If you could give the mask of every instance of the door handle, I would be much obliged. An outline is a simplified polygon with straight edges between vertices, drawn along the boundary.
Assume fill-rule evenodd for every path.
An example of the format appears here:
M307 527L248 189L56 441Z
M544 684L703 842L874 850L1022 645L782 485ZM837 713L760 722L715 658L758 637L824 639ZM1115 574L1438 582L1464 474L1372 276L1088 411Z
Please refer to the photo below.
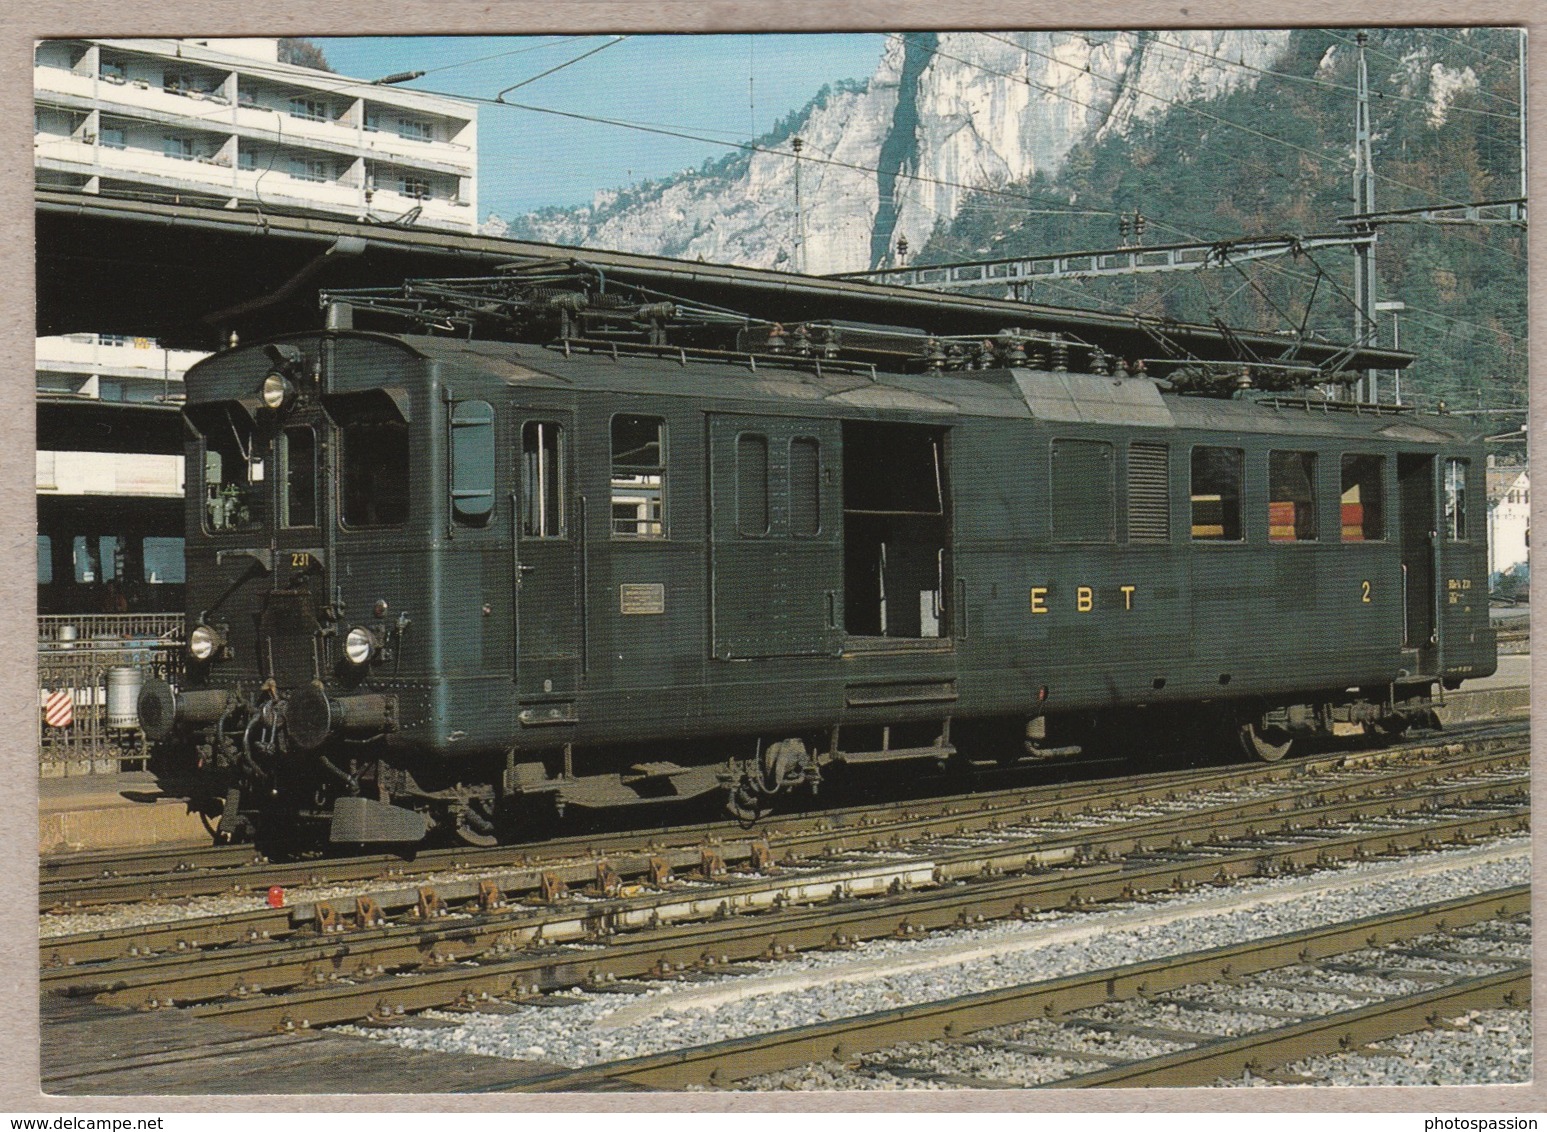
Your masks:
M531 564L524 564L518 563L517 568L522 574L535 570L537 567Z

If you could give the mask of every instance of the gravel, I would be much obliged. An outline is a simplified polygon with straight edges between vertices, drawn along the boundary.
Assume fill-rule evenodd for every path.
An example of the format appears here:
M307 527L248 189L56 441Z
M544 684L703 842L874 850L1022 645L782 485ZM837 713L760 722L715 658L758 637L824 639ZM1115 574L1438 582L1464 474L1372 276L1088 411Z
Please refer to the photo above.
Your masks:
M1449 1022L1463 1026L1460 1031L1444 1030L1422 1031L1381 1042L1372 1047L1389 1055L1345 1054L1308 1059L1285 1066L1283 1073L1315 1077L1320 1084L1339 1086L1423 1086L1525 1083L1532 1079L1532 1038L1530 1013L1523 1010L1491 1010L1471 1013ZM1220 1084L1261 1086L1273 1083L1254 1079Z
M1340 995L1332 993L1244 983L1234 987L1189 987L1177 993L1199 1001L1215 1004L1224 1009L1285 1011L1308 1017L1355 1009L1378 998L1373 992L1361 995Z
M1099 1009L1082 1012L1081 1017L1131 1025L1146 1026L1202 1035L1229 1036L1256 1031L1282 1022L1270 1016L1229 1009L1222 1004L1220 1009L1198 1009L1164 1001L1129 1000L1105 1005Z
M766 974L657 985L634 997L569 992L579 1003L563 1008L521 1007L506 1015L453 1015L462 1025L434 1030L341 1028L370 1038L416 1048L548 1061L576 1067L787 1028L1127 963L1186 953L1525 882L1529 879L1529 841L1511 838L1482 847L1352 865L1311 875L1249 882L1224 889L1206 888L1135 907L1052 915L1028 923L1005 922L908 941L876 940L843 953L811 953L768 966ZM1413 980L1385 979L1380 984L1388 995L1421 988ZM1348 976L1347 989L1368 988L1369 977Z
M1090 1064L1072 1059L1032 1055L1022 1052L970 1045L956 1046L907 1043L865 1060L870 1066L880 1061L883 1066L901 1066L927 1074L953 1075L993 1085L1033 1086L1062 1079L1091 1068Z
M1127 1060L1161 1056L1188 1047L1188 1043L1176 1042L1082 1025L1080 1016L1056 1021L1038 1019L985 1031L983 1036L1034 1046L1080 1053L1086 1053Z

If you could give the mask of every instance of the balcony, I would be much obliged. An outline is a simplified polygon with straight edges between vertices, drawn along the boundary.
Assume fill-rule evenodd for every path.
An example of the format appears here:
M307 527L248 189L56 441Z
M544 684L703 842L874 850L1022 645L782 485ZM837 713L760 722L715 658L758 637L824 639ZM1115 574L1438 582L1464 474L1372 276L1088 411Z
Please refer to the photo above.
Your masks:
M476 170L476 159L469 147L450 142L405 138L390 130L367 129L362 131L357 143L369 158L385 160L417 168L426 168L472 177Z
M378 189L373 195L370 206L371 214L380 220L390 220L418 207L422 209L413 227L419 227L459 231L474 231L477 223L474 211L468 204L430 198L422 199L394 191Z
M50 102L48 95L62 95L72 98L89 100L96 97L95 77L90 75L48 66L34 67L34 86L35 98L42 103Z
M242 103L236 110L232 123L239 134L278 144L306 146L341 155L394 162L433 172L469 177L476 175L476 157L467 147L445 142L409 140L387 131L365 130L353 124L336 120L321 121L291 115L287 106Z
M76 336L55 336L36 339L36 363L38 369L69 373L92 373L127 377L160 378L165 375L178 382L187 368L208 355L200 351L162 349L149 339L134 339L121 343L102 343L95 334Z
M48 68L34 68L35 96L42 102L58 101L73 108L88 110L99 107L105 114L148 119L196 128L202 125L219 130L229 130L232 109L221 94L176 93L142 80L119 81L77 75Z
M35 158L40 168L92 176L107 176L142 181L163 186L230 195L233 184L233 170L211 158L184 160L137 148L116 149L57 135L36 134L35 139Z

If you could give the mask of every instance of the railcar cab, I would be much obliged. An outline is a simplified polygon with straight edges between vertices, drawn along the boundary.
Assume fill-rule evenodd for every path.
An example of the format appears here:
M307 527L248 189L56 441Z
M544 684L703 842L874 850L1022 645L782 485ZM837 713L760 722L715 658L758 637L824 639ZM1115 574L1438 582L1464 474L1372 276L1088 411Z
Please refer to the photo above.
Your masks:
M218 354L188 371L186 408L188 612L186 669L177 687L148 680L139 707L146 731L167 759L220 785L216 801L206 800L226 837L243 836L255 808L332 820L333 840L417 841L427 832L423 814L386 804L394 794L434 796L441 787L432 760L411 757L392 773L371 752L377 743L423 751L445 743L451 731L443 721L455 709L443 671L462 676L483 657L443 659L436 645L437 588L453 569L453 535L481 533L494 509L493 411L487 400L443 397L433 364L388 336L316 334ZM450 628L476 640L478 612L457 608Z

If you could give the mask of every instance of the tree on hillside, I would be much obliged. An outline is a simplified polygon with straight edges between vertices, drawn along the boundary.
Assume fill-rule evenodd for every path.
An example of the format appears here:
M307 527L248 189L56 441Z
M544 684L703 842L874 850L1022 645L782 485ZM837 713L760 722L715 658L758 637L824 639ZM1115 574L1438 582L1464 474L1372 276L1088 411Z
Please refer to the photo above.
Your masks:
M982 198L972 202L918 254L918 263L1114 247L1122 236L1117 219L1141 209L1148 220L1147 244L1338 230L1336 218L1352 212L1351 141L1356 58L1350 34L1303 29L1294 33L1283 55L1255 80L1209 100L1180 101L1164 113L1077 145L1062 168L1011 187L1024 199ZM1515 29L1482 28L1443 33L1401 28L1372 31L1369 54L1378 209L1396 209L1500 199L1519 195L1517 70ZM1430 404L1508 406L1523 403L1527 346L1525 246L1519 228L1389 224L1379 232L1377 298L1402 300L1401 345L1420 357L1403 378L1404 394ZM1304 329L1328 340L1347 341L1353 329L1351 256L1328 251L1231 270L1038 284L1033 297L1043 301L1273 330ZM1390 346L1393 323L1385 314L1378 321L1381 343Z
M322 49L307 38L280 38L278 42L278 58L279 62L330 72L334 70L329 63Z

